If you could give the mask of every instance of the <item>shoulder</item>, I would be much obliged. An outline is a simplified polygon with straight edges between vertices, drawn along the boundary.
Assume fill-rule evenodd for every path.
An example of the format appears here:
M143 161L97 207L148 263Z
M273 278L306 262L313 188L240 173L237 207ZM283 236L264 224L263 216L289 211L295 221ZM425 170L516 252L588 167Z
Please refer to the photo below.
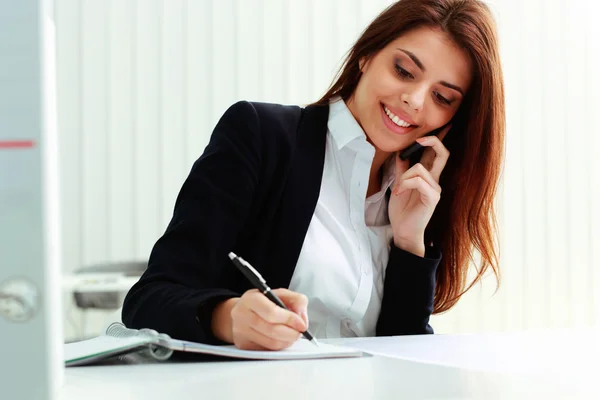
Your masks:
M226 131L235 131L234 135L243 136L242 140L248 140L260 143L264 151L272 151L276 148L293 148L297 146L297 141L301 136L304 144L309 147L316 145L326 136L329 107L322 105L310 105L303 107L296 105L290 105L242 100L231 105L225 112L219 121L218 126L227 127Z
M298 129L305 109L296 105L290 105L242 100L231 105L224 113L219 121L218 125L228 132L227 136L230 139L246 141L263 154L270 157L276 154L287 156L295 145Z
M241 118L248 123L259 123L261 128L267 128L271 126L282 128L290 127L298 124L302 114L303 108L296 105L287 105L274 103L258 102L243 100L233 104L226 110L221 119L234 119L238 120Z

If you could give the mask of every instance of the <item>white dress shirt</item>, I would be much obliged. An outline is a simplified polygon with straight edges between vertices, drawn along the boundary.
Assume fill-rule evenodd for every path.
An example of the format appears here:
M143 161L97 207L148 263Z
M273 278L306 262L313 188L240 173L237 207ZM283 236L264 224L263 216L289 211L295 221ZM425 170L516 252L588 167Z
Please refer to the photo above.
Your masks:
M324 167L319 197L290 285L290 289L304 294L309 298L308 313L310 332L318 338L365 336L374 336L382 300L385 269L388 261L391 241L393 236L387 213L386 191L394 181L394 165L393 160L385 164L381 190L366 199L370 171L375 149L367 140L364 132L342 100L336 99L330 106Z

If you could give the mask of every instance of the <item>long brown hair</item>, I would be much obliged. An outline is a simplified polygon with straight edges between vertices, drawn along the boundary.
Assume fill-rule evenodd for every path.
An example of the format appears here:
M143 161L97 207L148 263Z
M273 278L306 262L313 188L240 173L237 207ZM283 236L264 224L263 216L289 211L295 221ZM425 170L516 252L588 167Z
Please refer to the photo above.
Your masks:
M446 311L455 305L461 296L483 277L490 267L499 282L497 228L494 200L504 155L505 113L503 80L495 22L489 9L483 2L476 0L400 0L387 8L370 24L350 50L336 79L324 96L314 104L327 105L331 98L338 96L347 101L353 94L361 76L359 60L367 60L405 32L416 27L427 26L441 30L470 55L474 70L472 85L452 121L452 130L443 141L451 154L440 180L442 195L425 233L426 244L432 242L441 248L443 256L437 271L434 307L435 314ZM474 279L467 285L469 265L475 260L474 249L481 255L481 262Z

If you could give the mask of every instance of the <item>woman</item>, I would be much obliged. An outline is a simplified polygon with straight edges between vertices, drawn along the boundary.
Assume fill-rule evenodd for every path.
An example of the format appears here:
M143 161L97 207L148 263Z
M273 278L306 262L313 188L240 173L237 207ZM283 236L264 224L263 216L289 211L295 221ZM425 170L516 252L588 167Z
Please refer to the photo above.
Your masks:
M219 121L202 156L195 163L178 196L170 226L153 247L147 271L125 297L122 321L131 328L152 328L181 339L210 343L232 343L243 349L282 349L292 344L308 326L315 337L394 335L432 333L430 314L450 309L467 289L466 275L475 249L482 259L475 282L490 268L498 275L493 202L502 161L504 134L504 91L495 28L489 9L478 0L402 0L390 6L372 22L352 48L336 81L322 99L306 108L240 101L228 109ZM279 308L253 288L227 257L232 250L256 267L290 310ZM404 161L398 155L417 140L425 150ZM439 127L445 127L438 136L424 136Z

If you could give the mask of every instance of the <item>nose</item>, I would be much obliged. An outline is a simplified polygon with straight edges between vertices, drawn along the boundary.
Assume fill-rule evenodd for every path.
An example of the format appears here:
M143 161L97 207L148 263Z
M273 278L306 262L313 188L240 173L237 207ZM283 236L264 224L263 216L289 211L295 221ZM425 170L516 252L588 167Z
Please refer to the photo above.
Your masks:
M416 88L412 91L404 93L401 97L401 101L407 105L407 106L415 111L422 111L425 99L425 88Z

